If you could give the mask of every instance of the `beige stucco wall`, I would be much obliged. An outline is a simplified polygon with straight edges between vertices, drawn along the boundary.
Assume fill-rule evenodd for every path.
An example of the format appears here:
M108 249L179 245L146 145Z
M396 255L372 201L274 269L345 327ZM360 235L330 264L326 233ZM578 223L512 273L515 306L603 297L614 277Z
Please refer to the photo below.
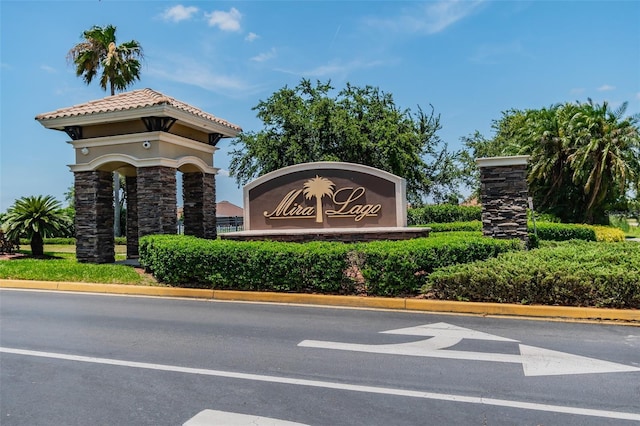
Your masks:
M126 175L134 175L136 167L141 167L163 164L172 167L176 167L183 171L207 170L210 174L214 165L214 153L216 148L207 144L164 132L147 132L135 134L81 139L69 142L75 149L75 164L71 166L73 170L88 170L121 171Z

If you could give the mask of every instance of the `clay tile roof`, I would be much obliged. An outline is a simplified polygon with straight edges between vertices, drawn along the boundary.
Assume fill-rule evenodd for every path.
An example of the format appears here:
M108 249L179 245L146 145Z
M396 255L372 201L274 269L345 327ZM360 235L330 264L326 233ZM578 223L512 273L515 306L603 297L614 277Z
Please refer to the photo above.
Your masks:
M244 213L244 209L227 201L221 201L216 204L216 216L221 217L242 217Z
M238 126L233 124L185 103L148 88L125 92L100 99L60 109L50 112L37 115L35 120L43 120L72 117L85 116L103 113L140 109L147 107L166 105L195 116L209 120L238 131L243 130Z

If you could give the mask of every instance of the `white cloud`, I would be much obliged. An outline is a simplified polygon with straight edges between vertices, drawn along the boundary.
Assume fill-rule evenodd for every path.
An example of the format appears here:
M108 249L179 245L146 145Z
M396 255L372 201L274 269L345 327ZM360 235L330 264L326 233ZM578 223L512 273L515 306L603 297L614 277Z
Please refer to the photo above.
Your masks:
M482 4L482 1L466 1L454 0L452 1L440 1L428 4L425 9L425 14L424 29L430 34L439 33L451 25L471 14L478 6ZM419 19L417 22L419 28L421 27Z
M570 94L573 95L581 95L585 92L585 88L574 88L570 90Z
M640 100L640 92L639 92L637 93L636 94L636 99Z
M237 77L220 73L209 68L206 64L200 63L190 58L180 56L176 56L171 58L167 58L167 62L163 64L159 64L155 67L149 69L148 74L163 80L176 82L198 87L208 91L219 93L231 96L252 93L257 90L256 86L252 85Z
M166 9L161 16L163 20L171 22L178 22L191 19L199 10L197 7L193 6L186 7L182 5L179 5Z
M219 169L217 175L220 176L225 177L229 177L230 175L230 174L229 170L221 169Z
M603 92L601 91L611 91L615 89L615 86L607 85L609 84L605 84L601 86L596 90Z
M343 77L355 70L369 68L389 63L389 60L383 61L377 61L365 62L357 60L345 63L336 62L318 66L314 68L308 69L300 72L283 69L278 69L277 71L288 73L288 74L299 75L306 77L331 77L329 78Z
M219 11L215 11L211 13L205 13L209 26L215 26L219 27L222 31L240 31L240 20L242 16L240 12L236 8L231 8L229 12Z
M50 73L52 74L57 72L58 71L54 68L50 66L46 65L41 65L40 68L41 69L48 73Z
M270 51L262 53L258 55L251 58L252 61L259 62L264 62L273 58L276 57L276 49L273 47Z
M484 2L484 0L439 0L422 3L418 3L420 7L403 10L401 14L384 19L368 19L369 25L399 32L434 34L438 33L475 12Z
M252 32L250 32L245 38L246 41L251 42L252 42L259 38L260 37L256 34Z

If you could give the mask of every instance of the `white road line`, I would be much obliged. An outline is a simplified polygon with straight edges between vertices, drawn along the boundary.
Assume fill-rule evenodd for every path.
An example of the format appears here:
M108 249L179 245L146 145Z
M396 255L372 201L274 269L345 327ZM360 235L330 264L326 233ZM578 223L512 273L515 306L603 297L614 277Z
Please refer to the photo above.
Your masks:
M461 395L427 392L381 387L367 386L343 383L310 380L273 376L207 369L128 361L113 359L82 356L20 349L4 347L0 347L0 353L47 358L88 363L154 370L255 381L313 387L359 392L455 402L505 407L604 418L640 421L640 413L624 412L535 403L521 401L476 397Z

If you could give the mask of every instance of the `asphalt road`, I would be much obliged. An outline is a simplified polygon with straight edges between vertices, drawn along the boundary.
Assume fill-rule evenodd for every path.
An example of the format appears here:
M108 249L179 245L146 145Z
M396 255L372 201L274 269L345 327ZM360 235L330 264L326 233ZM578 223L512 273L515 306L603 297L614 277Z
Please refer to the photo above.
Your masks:
M567 425L640 424L640 327L599 324L553 322L469 316L297 306L10 290L0 290L0 425L142 425L275 424L279 421L313 425Z

